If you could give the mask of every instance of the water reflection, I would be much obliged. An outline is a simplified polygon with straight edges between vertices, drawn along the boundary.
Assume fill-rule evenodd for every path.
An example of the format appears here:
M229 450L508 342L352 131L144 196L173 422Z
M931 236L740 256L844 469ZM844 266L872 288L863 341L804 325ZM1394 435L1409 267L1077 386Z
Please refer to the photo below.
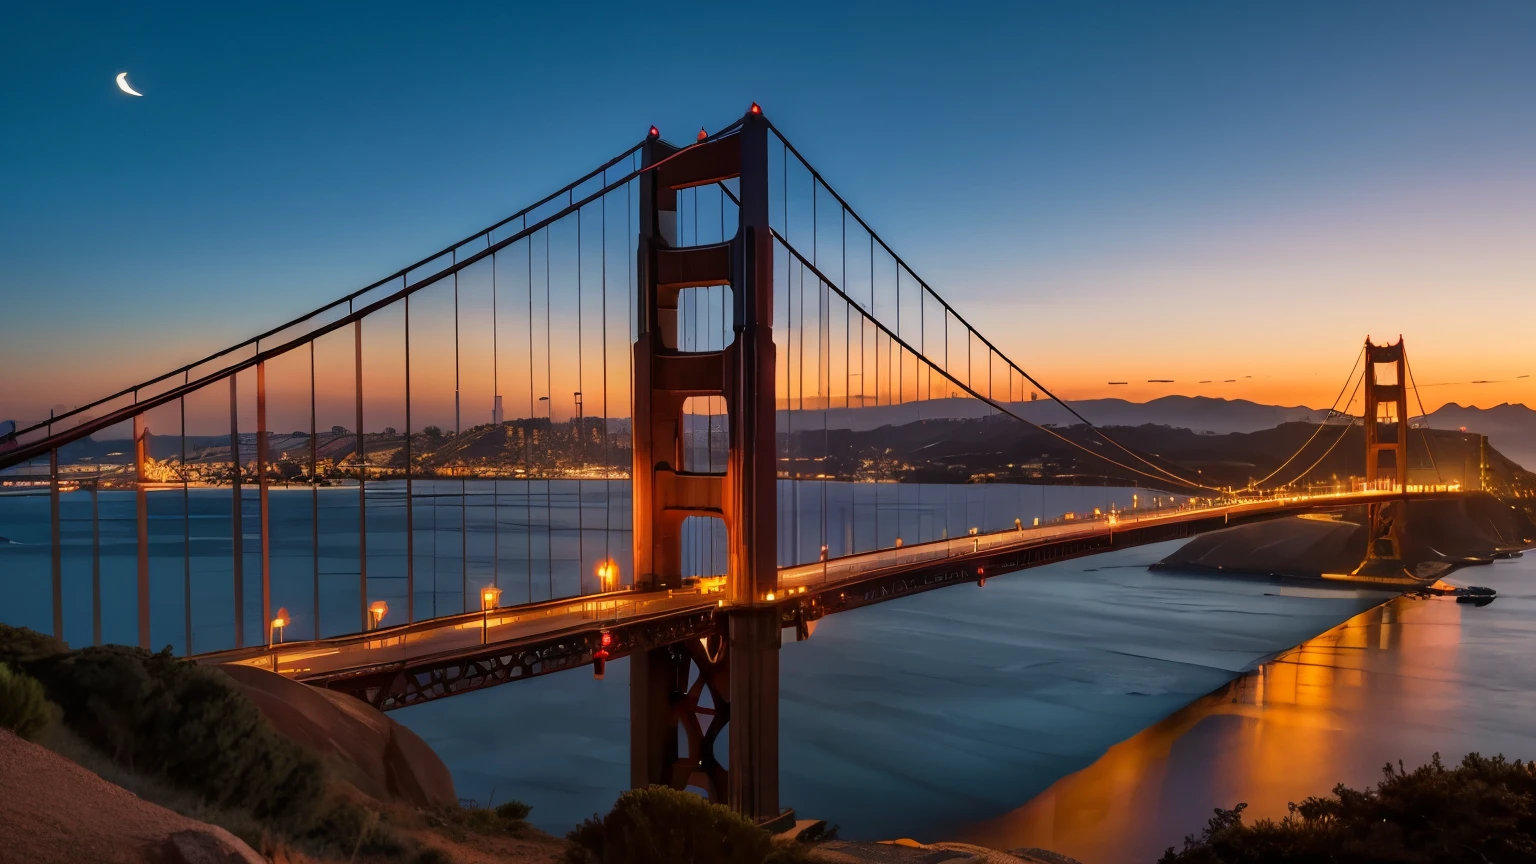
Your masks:
M1341 781L1357 787L1375 782L1387 761L1420 764L1437 751L1454 761L1469 749L1530 757L1536 740L1520 721L1536 704L1528 687L1508 688L1516 667L1506 664L1509 652L1528 647L1530 598L1522 596L1529 563L1476 572L1478 582L1503 583L1500 602L1483 609L1437 600L1398 599L1365 612L1281 655L1112 748L1091 766L1061 779L1020 809L961 832L961 839L1000 848L1036 845L1099 864L1148 861L1202 826L1214 808L1247 802L1247 819L1284 816L1289 802L1325 793Z

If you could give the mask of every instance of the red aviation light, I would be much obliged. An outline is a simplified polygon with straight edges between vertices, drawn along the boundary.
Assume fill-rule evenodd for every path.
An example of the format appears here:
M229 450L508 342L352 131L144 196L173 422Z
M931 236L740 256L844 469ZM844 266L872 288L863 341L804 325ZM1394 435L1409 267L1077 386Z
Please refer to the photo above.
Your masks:
M702 126L697 136L697 140L701 142L705 140L708 136L706 131Z
M648 137L653 138L659 138L659 131L656 126L652 125L649 129Z
M749 112L754 115L761 115L762 111L761 107L756 102L752 102L750 107Z
M594 679L603 680L606 670L606 662L611 656L608 649L612 644L612 633L604 629L600 634L600 647L593 652L593 671Z

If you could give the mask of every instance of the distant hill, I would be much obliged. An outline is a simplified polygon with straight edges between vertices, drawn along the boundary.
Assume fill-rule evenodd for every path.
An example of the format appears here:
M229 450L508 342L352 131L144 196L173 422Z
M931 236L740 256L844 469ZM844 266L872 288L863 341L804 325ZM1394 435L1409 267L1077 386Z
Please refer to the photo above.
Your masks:
M1430 428L1454 430L1464 426L1468 431L1488 435L1490 443L1505 455L1524 466L1536 466L1536 411L1521 404L1506 403L1485 409L1450 403L1423 417L1412 418L1415 423L1426 420Z
M1288 407L1264 405L1245 400L1230 400L1205 397L1166 396L1141 404L1113 398L1073 401L1068 404L1097 426L1165 425L1207 433L1251 432L1272 428L1286 422L1320 422L1326 412L1302 406ZM825 413L827 428L867 431L887 425L900 425L925 420L981 418L995 412L987 404L972 398L949 398L897 405L831 409ZM1081 422L1056 403L1043 400L1008 403L1010 410L1035 423L1065 426ZM795 412L795 417L808 416L819 428L822 411ZM787 412L780 410L780 424L783 429Z

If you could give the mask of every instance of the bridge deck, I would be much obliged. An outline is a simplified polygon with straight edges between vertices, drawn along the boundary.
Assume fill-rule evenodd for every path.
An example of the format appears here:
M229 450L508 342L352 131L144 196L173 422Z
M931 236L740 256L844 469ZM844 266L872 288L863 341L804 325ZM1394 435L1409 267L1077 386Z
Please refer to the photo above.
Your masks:
M696 588L655 592L620 591L449 616L354 635L199 655L199 662L252 664L319 685L350 691L381 707L389 708L590 663L601 631L610 632L612 657L622 656L636 647L713 632L721 594ZM1401 493L1365 492L1278 498L1232 504L1127 513L951 539L865 553L820 563L781 568L776 596L786 626L907 594L1097 552L1188 536L1234 523L1405 497ZM1455 492L1415 492L1411 498L1445 497Z

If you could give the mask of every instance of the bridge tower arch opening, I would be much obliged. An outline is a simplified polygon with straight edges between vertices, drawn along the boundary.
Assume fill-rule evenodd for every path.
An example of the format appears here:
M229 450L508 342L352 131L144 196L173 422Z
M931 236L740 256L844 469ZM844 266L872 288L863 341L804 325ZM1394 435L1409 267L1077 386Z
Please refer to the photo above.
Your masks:
M631 655L631 785L658 784L705 789L713 798L760 822L778 817L778 673L781 626L778 609L767 599L777 586L772 237L769 219L769 124L754 110L733 131L678 149L653 134L643 145L639 197L637 338L634 347L633 467L635 580L642 591L681 588L683 573L683 522L691 517L714 517L725 523L725 591L721 599L722 633L715 638L638 647ZM738 220L734 236L714 244L680 246L678 226L678 191L733 180L738 181ZM682 339L680 303L684 291L728 285L730 340L717 349ZM723 471L690 471L688 401L701 398L724 406L726 450ZM728 765L719 765L713 746L728 721Z

